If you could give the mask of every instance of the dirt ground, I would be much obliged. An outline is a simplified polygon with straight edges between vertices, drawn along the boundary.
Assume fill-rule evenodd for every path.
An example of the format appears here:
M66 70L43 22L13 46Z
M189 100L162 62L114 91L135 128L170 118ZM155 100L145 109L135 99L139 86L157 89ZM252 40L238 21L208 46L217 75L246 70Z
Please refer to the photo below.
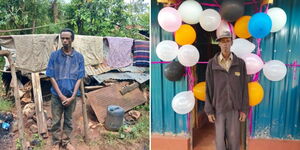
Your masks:
M149 136L146 136L135 139L124 139L116 138L120 134L117 132L110 132L105 129L103 124L99 123L94 115L89 111L90 107L88 107L88 118L89 130L88 135L90 140L86 143L84 142L83 121L82 108L81 99L78 99L76 106L75 112L73 114L73 130L71 140L72 145L78 150L145 150L149 149ZM42 146L33 148L36 149L51 150L51 133L49 133L49 137L43 140ZM5 150L10 149L16 149L16 142L10 142L12 141L16 141L18 136L16 131L12 139L6 142L6 145L9 145L9 147L6 147ZM51 101L44 101L44 108L49 116L51 116ZM27 141L32 141L34 134L31 133L28 128L24 130ZM144 110L140 110L143 116L149 118L149 112ZM94 128L90 127L92 126L97 126ZM16 115L16 111L15 112ZM1 150L1 146L0 149Z

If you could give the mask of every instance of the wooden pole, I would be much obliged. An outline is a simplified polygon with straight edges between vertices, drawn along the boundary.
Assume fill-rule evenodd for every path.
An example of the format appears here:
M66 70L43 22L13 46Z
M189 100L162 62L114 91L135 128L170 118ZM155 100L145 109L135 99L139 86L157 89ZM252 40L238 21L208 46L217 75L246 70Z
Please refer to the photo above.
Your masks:
M26 150L26 146L24 136L24 128L22 112L20 98L18 90L19 92L19 90L17 82L16 70L14 60L13 62L12 56L10 52L6 50L1 50L0 52L0 56L5 56L7 57L10 64L12 80L14 88L14 93L15 103L17 108L18 124L19 138L22 145L21 149L24 150Z
M83 81L81 81L81 86L80 84L81 92L82 108L83 117L84 133L84 138L85 142L88 142L89 141L88 134L88 120L87 116L86 103L86 99L85 94Z

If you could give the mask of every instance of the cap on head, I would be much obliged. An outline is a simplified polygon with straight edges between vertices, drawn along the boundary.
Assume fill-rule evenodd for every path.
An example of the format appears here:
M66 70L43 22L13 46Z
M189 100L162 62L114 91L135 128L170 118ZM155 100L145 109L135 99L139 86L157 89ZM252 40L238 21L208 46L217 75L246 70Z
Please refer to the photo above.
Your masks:
M222 32L222 34L218 35L217 36L216 42L217 41L218 41L223 38L232 38L232 36L231 32L227 31L226 31Z

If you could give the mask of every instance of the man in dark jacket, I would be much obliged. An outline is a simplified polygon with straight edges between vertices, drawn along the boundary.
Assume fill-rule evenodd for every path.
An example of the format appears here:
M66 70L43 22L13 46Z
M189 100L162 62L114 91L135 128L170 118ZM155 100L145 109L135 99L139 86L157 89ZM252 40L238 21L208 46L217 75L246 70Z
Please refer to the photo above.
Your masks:
M245 62L229 51L233 42L232 40L232 36L230 32L225 32L219 36L217 40L221 49L221 52L216 54L213 58L209 60L207 67L206 74L206 94L205 111L208 116L208 118L211 123L215 123L216 137L216 146L217 150L240 150L240 122L244 122L246 118L249 107L248 98L248 85L246 69Z

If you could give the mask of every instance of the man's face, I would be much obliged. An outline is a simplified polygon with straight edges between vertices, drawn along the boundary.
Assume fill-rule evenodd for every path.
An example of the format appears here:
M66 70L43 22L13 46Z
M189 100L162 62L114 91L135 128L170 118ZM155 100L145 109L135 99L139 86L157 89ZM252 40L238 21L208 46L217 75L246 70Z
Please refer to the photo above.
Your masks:
M221 52L224 53L229 53L230 52L230 48L232 44L232 40L231 37L224 37L226 38L221 38L219 41L219 47L221 48Z
M72 40L71 37L72 34L69 32L62 32L61 35L61 41L63 45L63 46L65 49L71 47Z

